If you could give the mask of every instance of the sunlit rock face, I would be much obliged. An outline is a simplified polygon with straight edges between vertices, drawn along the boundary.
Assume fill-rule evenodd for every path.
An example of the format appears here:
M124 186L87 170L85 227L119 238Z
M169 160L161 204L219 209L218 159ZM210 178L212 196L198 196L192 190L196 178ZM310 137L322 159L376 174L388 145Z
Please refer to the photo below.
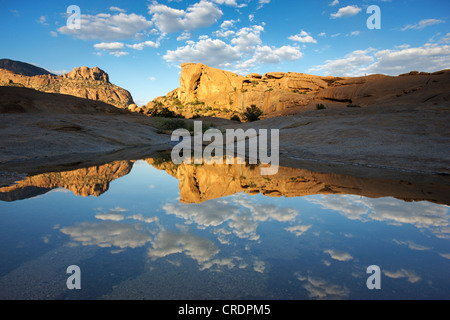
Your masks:
M128 108L129 105L134 104L131 94L126 90L110 83L108 74L97 67L92 68L84 67L74 69L70 72L61 76L47 75L26 76L4 69L0 69L0 86L14 86L25 87L48 93L58 93L107 103L119 108Z
M328 76L324 77L294 72L270 72L263 75L254 73L244 76L218 69L199 63L183 63L181 69L180 86L163 97L158 97L141 110L144 114L156 106L167 108L176 113L188 117L199 115L211 116L226 118L242 114L248 108L254 106L263 111L266 117L296 113L305 110L315 110L318 104L324 104L326 108L337 107L345 108L349 106L358 107L387 105L448 104L450 87L450 70L444 70L433 73L413 72L399 76L373 75L358 77L340 77Z

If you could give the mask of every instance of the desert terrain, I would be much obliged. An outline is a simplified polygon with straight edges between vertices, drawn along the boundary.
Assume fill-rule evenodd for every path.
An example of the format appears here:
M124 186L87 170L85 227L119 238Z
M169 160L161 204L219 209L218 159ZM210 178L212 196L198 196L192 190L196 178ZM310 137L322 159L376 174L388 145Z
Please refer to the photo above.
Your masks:
M450 70L431 73L414 72L396 77L380 75L352 78L321 77L297 73L271 73L264 75L251 74L246 77L198 64L183 64L179 88L140 107L135 105L131 97L125 94L128 108L124 104L124 95L110 94L105 90L114 88L105 72L97 68L77 68L64 76L44 75L28 76L1 69L0 76L3 85L0 89L0 166L2 186L6 186L20 174L36 174L61 170L73 170L120 160L146 159L156 152L172 150L170 122L181 121L188 127L197 120L221 130L241 128L280 129L280 165L286 167L372 178L397 178L407 181L437 181L441 185L447 185L450 172ZM261 120L246 123L242 112L253 105L264 111ZM182 119L169 119L151 116L150 109L168 109ZM40 89L36 84L43 81L59 88L58 92ZM229 120L234 115L238 115L243 122ZM62 89L69 84L72 89ZM120 88L117 92L129 92Z

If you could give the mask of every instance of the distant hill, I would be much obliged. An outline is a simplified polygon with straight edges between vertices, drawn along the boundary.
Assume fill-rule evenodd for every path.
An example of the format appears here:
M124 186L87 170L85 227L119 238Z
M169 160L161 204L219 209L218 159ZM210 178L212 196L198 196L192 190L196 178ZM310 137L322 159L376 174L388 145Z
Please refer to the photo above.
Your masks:
M26 63L18 61L16 61L8 59L0 59L0 68L8 70L18 74L21 74L27 76L46 75L50 75L54 76L56 75L42 68Z
M28 76L9 70L4 69L0 69L0 86L15 87L24 87L47 93L55 93L68 95L98 101L102 101L106 103L122 109L127 108L135 103L134 102L130 92L109 82L109 77L107 73L97 67L92 68L84 67L75 68L70 72L60 76L48 74ZM18 63L25 65L25 63Z

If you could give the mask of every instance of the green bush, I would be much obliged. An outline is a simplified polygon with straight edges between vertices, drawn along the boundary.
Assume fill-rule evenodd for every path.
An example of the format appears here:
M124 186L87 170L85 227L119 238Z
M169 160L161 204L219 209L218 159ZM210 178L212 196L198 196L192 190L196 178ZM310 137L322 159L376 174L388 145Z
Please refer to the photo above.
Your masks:
M239 116L237 115L235 115L231 117L230 120L235 121L241 122L241 120Z
M259 117L263 114L262 110L256 107L256 105L251 105L251 107L247 108L243 115L244 115L245 119L250 122L259 120Z
M317 104L316 107L317 110L321 110L326 109L325 105L321 104Z
M179 129L184 129L186 128L186 124L184 120L178 119L163 119L157 123L157 125L160 130L164 130L173 131Z

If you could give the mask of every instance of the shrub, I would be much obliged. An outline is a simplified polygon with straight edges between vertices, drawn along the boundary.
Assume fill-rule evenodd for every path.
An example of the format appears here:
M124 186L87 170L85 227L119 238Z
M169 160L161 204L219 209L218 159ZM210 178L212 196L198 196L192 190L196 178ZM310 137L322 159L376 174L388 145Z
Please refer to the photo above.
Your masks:
M243 115L244 115L245 119L250 122L259 120L259 117L263 114L262 110L256 107L256 105L251 105L251 107L247 108Z
M317 104L316 107L317 110L321 110L326 109L325 105L321 104Z
M184 120L178 119L163 119L157 123L157 125L160 130L164 130L173 131L178 129L182 129L186 128L186 124Z
M231 117L230 120L235 121L241 122L240 117L237 115L235 115Z

